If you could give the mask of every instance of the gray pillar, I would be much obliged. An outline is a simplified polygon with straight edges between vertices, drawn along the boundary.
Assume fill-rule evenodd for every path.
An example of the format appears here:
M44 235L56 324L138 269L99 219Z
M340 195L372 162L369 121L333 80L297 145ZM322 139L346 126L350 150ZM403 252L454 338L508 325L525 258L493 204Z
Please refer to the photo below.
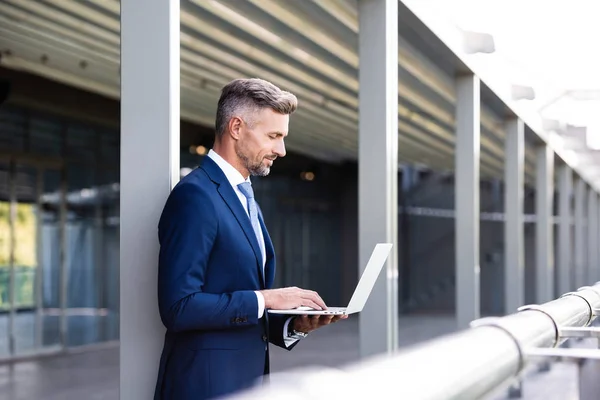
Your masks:
M585 229L586 225L585 214L586 185L584 180L578 177L575 187L575 236L574 240L575 252L575 271L574 275L575 279L575 283L574 288L578 288L587 284L585 277L586 253L586 245L587 235Z
M536 214L537 218L536 229L536 302L540 304L550 301L554 298L554 265L553 232L554 227L553 220L553 200L554 184L553 180L554 160L554 154L551 148L546 145L542 145L537 150L536 193Z
M145 400L153 397L164 332L158 313L157 298L157 263L158 253L157 224L163 205L179 175L180 71L180 25L178 0L121 0L121 153L120 214L120 399Z
M398 1L359 0L359 55L360 59L359 82L359 273L362 273L375 244L379 242L393 243L393 248L386 266L380 276L360 317L360 355L364 357L383 352L391 352L397 348L398 334L398 289L397 232L398 216L397 212L398 190Z
M593 189L593 188L588 187L588 216L587 220L588 254L587 266L585 275L586 281L585 285L592 285L597 279L598 253L598 208L597 195Z
M598 192L594 191L596 190L592 188L589 190L593 191L595 199L596 205L595 210L596 214L594 230L595 245L595 249L596 253L594 263L591 265L589 282L592 284L600 280L600 246L597 244L600 240L600 198Z
M479 184L480 154L480 83L479 78L473 75L457 77L456 128L455 170L455 200L456 218L455 222L456 258L456 313L457 325L459 329L467 328L470 322L480 317L480 276L479 225L480 207Z
M572 218L571 203L571 197L573 189L573 173L570 167L566 165L561 165L559 173L559 225L558 258L558 278L557 287L558 293L555 293L555 298L574 289L571 279L571 274L572 270L571 265L573 258L571 246L571 222Z
M595 263L591 269L591 275L589 281L592 285L600 280L600 245L598 244L600 240L600 195L593 189L590 190L594 190L596 201L595 239L596 247L595 245L596 253Z
M506 124L505 161L505 210L506 218L504 234L505 238L505 291L504 295L505 305L505 314L515 313L520 306L524 305L524 215L524 125L521 119L512 119Z

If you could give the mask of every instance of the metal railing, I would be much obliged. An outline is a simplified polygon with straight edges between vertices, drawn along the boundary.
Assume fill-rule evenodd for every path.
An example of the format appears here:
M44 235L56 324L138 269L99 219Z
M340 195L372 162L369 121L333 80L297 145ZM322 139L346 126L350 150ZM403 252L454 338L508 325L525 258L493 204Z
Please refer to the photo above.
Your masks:
M514 381L527 365L535 361L547 361L551 359L600 360L600 350L568 348L559 347L567 340L574 337L600 337L600 329L590 326L600 311L600 281L591 287L583 287L542 305L532 305L521 307L517 313L502 317L484 318L474 321L468 329L434 339L402 350L392 355L377 356L342 368L308 368L281 375L275 382L230 396L231 400L272 399L282 400L333 399L339 398L368 399L452 400L479 399Z

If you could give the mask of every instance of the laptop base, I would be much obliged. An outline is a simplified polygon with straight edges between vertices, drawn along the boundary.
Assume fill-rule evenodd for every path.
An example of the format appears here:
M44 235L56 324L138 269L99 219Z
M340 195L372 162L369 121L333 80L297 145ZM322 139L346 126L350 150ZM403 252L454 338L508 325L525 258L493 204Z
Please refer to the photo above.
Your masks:
M271 314L297 315L347 315L347 307L330 307L325 310L309 310L299 309L277 310L266 310Z

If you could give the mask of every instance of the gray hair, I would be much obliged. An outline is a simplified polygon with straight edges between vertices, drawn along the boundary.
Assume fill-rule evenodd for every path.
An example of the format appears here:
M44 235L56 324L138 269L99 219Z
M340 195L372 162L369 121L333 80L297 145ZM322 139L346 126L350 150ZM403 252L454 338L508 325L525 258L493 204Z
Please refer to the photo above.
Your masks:
M261 79L254 78L252 79L236 79L227 84L222 90L217 109L215 126L217 137L222 136L226 130L230 119L236 116L244 116L246 122L251 125L254 123L250 115L253 113L265 108L269 108L276 112L286 115L292 114L297 108L297 99L295 95L281 89L269 82Z

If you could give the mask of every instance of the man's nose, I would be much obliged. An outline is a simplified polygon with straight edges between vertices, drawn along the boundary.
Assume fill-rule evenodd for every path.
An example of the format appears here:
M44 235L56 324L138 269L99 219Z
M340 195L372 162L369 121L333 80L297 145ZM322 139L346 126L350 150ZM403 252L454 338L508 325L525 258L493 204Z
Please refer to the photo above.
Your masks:
M279 141L278 141L274 149L274 153L279 157L284 157L286 154L285 144L284 144L283 140Z

